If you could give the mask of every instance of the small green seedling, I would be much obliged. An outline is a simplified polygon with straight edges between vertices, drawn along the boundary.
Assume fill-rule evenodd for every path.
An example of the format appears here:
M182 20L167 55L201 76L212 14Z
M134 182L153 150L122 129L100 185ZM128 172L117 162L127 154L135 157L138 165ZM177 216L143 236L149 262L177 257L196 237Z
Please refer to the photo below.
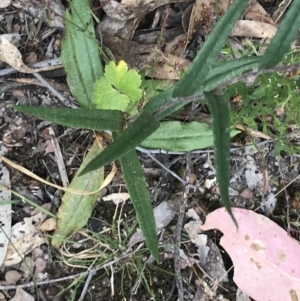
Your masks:
M94 89L93 101L97 109L110 110L119 110L133 115L133 111L136 107L143 94L143 90L140 88L141 84L141 77L136 71L132 70L128 70L128 66L124 61L120 61L117 66L114 61L110 61L106 66L104 75L100 79L95 82Z

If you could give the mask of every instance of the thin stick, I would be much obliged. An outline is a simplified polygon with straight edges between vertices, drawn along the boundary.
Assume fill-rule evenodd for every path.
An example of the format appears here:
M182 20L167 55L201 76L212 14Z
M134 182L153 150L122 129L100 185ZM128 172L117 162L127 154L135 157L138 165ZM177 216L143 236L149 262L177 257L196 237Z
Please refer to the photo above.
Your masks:
M89 273L87 279L86 279L84 287L78 300L79 301L83 301L87 292L87 290L92 279L96 272L95 270L90 270L88 271Z
M183 301L184 299L184 295L182 277L181 275L180 256L181 232L184 220L185 211L187 203L189 192L189 185L185 185L185 190L184 190L182 203L178 217L178 218L175 231L175 235L174 258L174 265L176 277L176 283L178 291L178 299L179 301ZM186 177L185 182L189 184L189 179L191 171L191 154L188 152L186 155Z
M63 103L66 107L70 107L76 109L74 108L78 108L78 106L77 106L70 101L59 92L50 84L38 73L33 73L33 74L49 91Z

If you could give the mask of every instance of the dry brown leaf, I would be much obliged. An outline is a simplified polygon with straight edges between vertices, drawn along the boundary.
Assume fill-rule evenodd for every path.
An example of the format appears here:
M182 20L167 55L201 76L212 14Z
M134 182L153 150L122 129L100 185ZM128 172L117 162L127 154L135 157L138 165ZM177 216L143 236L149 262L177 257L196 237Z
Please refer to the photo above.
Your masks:
M251 136L258 138L262 138L267 140L271 139L271 136L268 135L260 131L253 130L252 128L244 126L245 125L237 124L235 128L242 131L248 131Z
M33 73L37 71L33 69L26 66L23 62L21 53L19 51L16 46L9 42L7 38L2 35L0 37L0 60L6 63L15 69L23 73Z
M36 69L33 69L25 65L22 59L22 56L20 52L16 46L9 41L5 35L0 35L0 61L2 61L6 63L16 70L23 73L32 73L44 71L48 71L53 69L53 67L49 67Z
M222 5L224 6L226 1L218 1L218 14L217 12L215 3L210 0L196 0L193 6L191 14L188 32L188 37L186 38L190 41L197 37L204 35L208 35L217 20L217 13L219 17L224 13L224 9L220 7Z
M61 0L36 1L33 0L15 0L11 2L13 6L27 12L36 19L42 22L42 21L46 22L48 26L56 28L64 28L64 21L62 17L65 13L65 8L61 1ZM50 6L50 8L46 6Z
M271 24L275 26L275 24L271 17L265 10L257 1L256 3L254 3L244 17L245 20L251 20L266 23Z
M176 80L179 78L179 74L181 70L187 70L190 64L189 60L170 54L165 54L158 49L157 45L141 45L135 42L131 41L124 40L117 37L113 37L103 34L103 39L104 45L110 49L117 61L124 60L128 64L129 68L139 71L142 69L145 69L146 75L154 78L172 80Z
M0 8L5 8L9 6L10 4L11 6L12 0L1 0L0 4Z
M38 229L43 232L50 231L51 231L55 230L57 222L58 221L54 218L50 218L46 220L39 226L38 225Z
M126 21L135 18L139 18L144 16L157 8L157 7L166 5L172 3L188 2L192 2L192 0L182 1L184 0L159 0L124 0L119 3L115 1L100 0L104 10L108 16L114 19L122 21Z
M22 278L22 274L18 271L14 270L10 270L5 273L5 280L8 284L13 285L14 285Z
M190 41L201 35L208 35L219 17L223 15L227 10L231 2L227 0L220 0L218 3L218 9L216 9L215 3L210 0L196 0L193 7L191 15L187 39ZM269 15L259 3L255 3L249 10L245 16L246 20L238 21L235 26L232 32L233 36L251 37L264 38L272 38L275 34L277 30L273 21Z
M256 21L242 20L238 20L240 21L237 21L231 33L232 36L248 37L253 38L265 38L269 39L273 38L277 31L277 28L273 25Z
M185 34L181 34L177 36L169 42L166 43L165 49L165 53L169 53L178 57L182 57L181 56L184 52L186 48L187 42L187 35Z
M29 253L34 249L42 244L46 242L41 232L38 228L41 223L45 220L46 214L42 212L38 212L33 216L29 218L24 218L24 221L18 223L13 226L11 230L11 234L10 243L8 247L7 252L5 259L3 263L4 266L10 266L17 263L21 261L23 256ZM50 204L46 204L42 206L47 209L50 209Z
M29 294L21 288L17 287L16 289L16 293L14 297L11 299L9 300L12 301L34 301L34 297Z
M272 15L272 20L273 20L275 24L277 24L281 22L282 18L283 17L286 10L289 6L291 4L292 0L287 0L289 1L281 1L281 2L276 10Z
M181 192L177 194L173 195L170 200L166 201L164 201L157 206L153 210L156 226L156 231L157 233L161 231L171 222L174 217L176 213L180 208L181 204L182 196ZM137 230L131 237L128 243L128 246L131 247L137 243L144 240L143 236L140 230Z
M192 0L183 1L181 0L143 0L145 1L137 0L128 0L118 3L115 1L111 1L101 0L103 8L107 15L104 17L99 26L100 31L108 35L117 37L122 38L126 40L130 40L132 39L136 29L141 21L145 15L156 9L157 7L172 3L188 2L192 2Z
M102 198L104 202L105 201L113 201L115 205L120 204L118 203L122 203L129 199L130 197L128 193L113 193L111 194L106 196Z

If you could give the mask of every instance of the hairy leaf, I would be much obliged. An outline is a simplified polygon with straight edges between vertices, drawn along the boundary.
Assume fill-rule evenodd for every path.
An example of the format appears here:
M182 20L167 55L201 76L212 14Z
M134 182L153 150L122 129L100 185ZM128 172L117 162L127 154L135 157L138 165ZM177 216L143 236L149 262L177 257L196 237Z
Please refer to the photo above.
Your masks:
M210 71L206 79L203 81L202 88L197 90L197 93L200 93L200 91L210 91L216 88L220 85L241 74L247 71L252 71L256 66L257 68L260 57L246 57L244 58L236 59L232 61L225 62L214 68Z
M118 136L114 140L100 155L96 157L82 170L81 175L101 167L114 161L121 157L132 150L140 144L144 140L159 128L159 123L153 115L148 112L142 112L140 116L136 119L134 123L130 124L127 129Z
M72 15L67 11L65 15L66 23L65 35L62 44L62 50L61 57L62 63L67 74L67 81L70 89L73 95L80 106L86 108L91 108L95 106L92 101L94 82L102 76L103 72L102 64L100 58L98 45L95 38L94 26L89 4L89 0L73 0L71 5L72 11Z
M195 122L184 123L177 121L170 121L166 122L162 122L159 129L141 143L141 146L152 149L161 149L169 151L190 151L198 149L201 149L212 146L214 141L212 127L205 123ZM230 136L233 137L240 132L235 130L230 132Z
M236 221L232 213L230 201L228 187L229 189L230 167L230 117L229 106L228 101L221 97L208 92L204 92L205 97L207 101L212 119L212 123L214 138L214 143L215 161L217 176L217 180L220 192L221 199L224 206L230 215L237 226Z
M95 130L107 130L116 131L121 130L123 126L125 121L124 114L120 111L106 110L84 109L75 109L77 110L66 108L53 108L34 106L15 106L14 104L13 108L18 111L23 113L30 114L43 119L60 124L65 126L69 126L75 128L81 128Z
M195 93L199 89L201 84L203 83L222 48L235 23L244 9L248 2L247 0L236 0L231 5L225 14L218 21L212 32L210 34L199 52L190 67L176 85L173 92L173 97L184 96L189 96Z
M261 58L259 65L260 69L273 67L279 63L283 58L285 54L289 49L292 43L295 39L299 31L300 25L300 1L293 1L285 14L284 20L281 23L276 34L269 45L264 54Z
M151 204L151 199L147 188L145 179L143 173L142 168L135 150L131 150L131 151L124 155L120 158L120 162L124 179L129 193L131 201L135 209L136 214L138 223L141 230L147 246L154 258L158 261L158 242L156 232L156 226L153 211Z
M256 57L247 57L223 63L211 69L203 83L203 85L197 89L197 91L193 94L197 95L202 96L204 91L209 91L216 88L220 85L224 83L234 77L251 70L257 66L260 58ZM174 87L169 89L154 97L145 105L144 110L147 110L153 113L158 110L172 100L173 96L172 96ZM183 101L172 105L154 116L159 120L162 119L177 111L184 106L187 102Z
M80 195L66 192L62 199L62 203L57 214L58 219L57 228L52 239L52 245L56 248L58 248L68 236L84 227L91 215L95 203L99 196L99 192L91 195ZM88 153L72 181L69 187L77 190L81 190L89 192L97 190L103 182L104 178L104 168L89 172L84 175L79 177L78 174L84 169L86 165L92 161L95 156L99 155L102 151L95 140L93 145Z

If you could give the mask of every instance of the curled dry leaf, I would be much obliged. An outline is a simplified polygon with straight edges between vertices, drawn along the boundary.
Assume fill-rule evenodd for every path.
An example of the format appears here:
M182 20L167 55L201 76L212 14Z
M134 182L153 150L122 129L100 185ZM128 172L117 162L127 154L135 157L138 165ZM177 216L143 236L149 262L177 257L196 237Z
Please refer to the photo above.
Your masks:
M36 72L35 70L26 66L23 62L21 53L19 51L16 46L9 42L7 38L1 34L0 39L0 60L6 63L18 71L19 71L23 73L32 73Z
M238 224L238 230L235 226L231 218L223 207L209 214L204 225L200 226L201 230L219 229L225 235L221 238L220 243L231 257L234 265L234 280L238 287L248 295L257 301L266 301L299 300L300 296L300 265L299 258L300 248L299 243L288 235L285 231L272 221L264 216L245 209L236 208L232 208L232 211Z

